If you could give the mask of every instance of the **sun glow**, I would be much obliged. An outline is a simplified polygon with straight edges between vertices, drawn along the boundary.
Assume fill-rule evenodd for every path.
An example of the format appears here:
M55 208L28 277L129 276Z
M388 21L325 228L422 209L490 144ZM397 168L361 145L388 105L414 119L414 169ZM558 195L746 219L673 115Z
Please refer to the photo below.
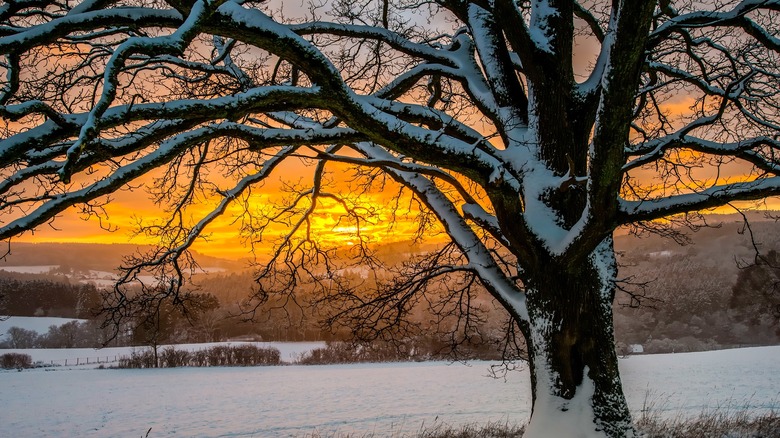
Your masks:
M398 199L399 190L395 189L362 194L348 205L358 211L359 217L352 217L343 204L328 198L319 199L315 210L294 235L293 242L307 239L324 247L334 248L351 247L358 244L381 245L414 240L418 235L418 224L415 219L418 213L407 192ZM157 237L137 232L140 223L148 224L159 223L169 219L162 206L156 205L143 190L128 190L112 195L110 201L103 206L104 213L102 217L84 215L77 207L65 211L50 224L41 226L14 239L19 242L98 243L127 243L141 245L154 245L160 243ZM223 215L212 222L192 247L197 252L213 256L235 259L251 257L252 250L260 257L270 253L275 244L289 232L301 215L294 216L285 221L267 224L261 236L247 234L249 218L265 208L283 203L285 195L281 190L282 182L278 181L266 185L246 198L232 204ZM192 225L211 212L221 198L215 196L191 206L187 210L188 224ZM303 176L310 170L304 167L292 174L287 173L287 179ZM342 188L347 191L346 183L335 182L332 191ZM432 236L433 242L442 238Z

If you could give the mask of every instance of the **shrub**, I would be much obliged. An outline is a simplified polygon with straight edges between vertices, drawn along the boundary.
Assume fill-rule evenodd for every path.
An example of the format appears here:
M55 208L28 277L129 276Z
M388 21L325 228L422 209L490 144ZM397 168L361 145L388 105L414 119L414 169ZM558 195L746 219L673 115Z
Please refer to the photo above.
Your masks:
M278 349L272 348L263 348L253 345L219 345L196 351L178 350L172 346L162 349L159 354L160 367L178 367L243 366L278 365L281 361L281 355ZM117 368L154 368L154 356L151 349L141 351L133 351L130 356L120 358Z
M145 349L147 350L136 351L132 351L130 356L124 356L120 357L117 364L117 368L154 368L155 364L154 355L152 349Z
M488 342L478 343L464 342L455 348L452 343L433 337L418 337L396 342L388 341L375 341L368 343L328 342L324 348L315 349L298 357L298 363L306 365L372 362L420 361L433 360L463 360L467 359L500 360L501 356L495 345Z
M190 366L191 360L191 355L189 351L185 350L177 350L172 346L163 349L160 353L159 360L160 358L160 367L172 368L177 367Z
M32 358L29 354L13 353L4 353L0 358L0 367L7 369L17 369L28 368L32 367Z

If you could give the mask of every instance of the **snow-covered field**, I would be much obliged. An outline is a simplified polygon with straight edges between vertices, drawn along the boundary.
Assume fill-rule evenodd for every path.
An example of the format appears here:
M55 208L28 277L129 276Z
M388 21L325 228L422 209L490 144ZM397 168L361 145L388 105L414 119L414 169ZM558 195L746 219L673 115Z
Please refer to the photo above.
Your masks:
M59 436L99 437L114 436L143 436L151 428L150 436L206 436L301 437L316 432L326 436L345 433L397 436L441 423L455 425L493 421L520 423L528 420L530 401L527 370L510 373L505 380L487 377L490 362L473 362L468 365L432 362L412 363L236 368L188 368L149 370L45 369L0 372L0 421L4 432L16 437ZM757 413L780 409L780 346L698 353L636 356L621 361L625 390L632 410L638 415L648 401L665 416L694 416L706 410L747 410Z

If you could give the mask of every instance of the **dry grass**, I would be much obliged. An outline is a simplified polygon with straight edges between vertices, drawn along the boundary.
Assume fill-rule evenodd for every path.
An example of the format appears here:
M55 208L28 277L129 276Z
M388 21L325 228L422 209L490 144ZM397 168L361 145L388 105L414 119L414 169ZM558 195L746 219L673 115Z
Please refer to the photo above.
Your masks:
M521 437L525 427L497 422L484 425L480 424L471 424L456 427L437 422L434 426L430 427L423 426L421 430L415 433L392 433L387 437L383 434L371 433L360 435L345 433L322 434L318 433L306 434L304 438L510 438Z
M749 414L743 411L727 412L704 413L695 418L664 420L657 417L642 417L637 422L637 428L643 438L710 438L714 437L733 438L780 438L780 416L773 412L757 416Z
M512 438L522 436L525 427L501 423L490 423L486 425L476 425L472 424L457 428L446 425L438 425L434 428L423 430L416 438Z
M636 421L638 437L645 438L780 438L780 415L774 412L756 416L743 411L725 411L705 413L693 418L664 419L657 415L644 415ZM504 423L490 423L486 425L469 424L465 426L455 427L444 424L438 424L415 433L403 433L391 434L390 438L512 438L522 436L525 427ZM385 435L373 433L363 435L343 434L338 433L326 435L308 434L303 438L384 438Z

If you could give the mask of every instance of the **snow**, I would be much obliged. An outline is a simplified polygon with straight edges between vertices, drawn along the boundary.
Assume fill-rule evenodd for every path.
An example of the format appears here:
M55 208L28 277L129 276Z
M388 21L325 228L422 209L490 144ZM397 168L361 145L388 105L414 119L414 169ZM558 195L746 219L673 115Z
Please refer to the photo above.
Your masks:
M105 9L67 16L42 24L30 27L23 31L0 38L0 53L8 53L32 46L51 33L58 34L70 26L77 26L100 20L107 22L113 20L118 23L125 23L129 21L149 20L153 22L161 22L177 20L181 18L180 14L172 9L159 9L127 7L121 8Z
M577 388L573 398L568 400L551 392L558 385L561 379L558 373L551 368L549 356L551 351L549 341L552 332L559 331L553 324L553 315L539 313L534 316L531 326L531 344L535 346L535 373L537 381L537 396L535 408L525 433L524 437L565 437L592 438L607 437L607 432L592 420L596 417L592 403L596 386L589 376L589 368L585 368L583 381ZM610 296L613 290L608 281L615 277L616 265L611 237L604 240L591 255L591 263L595 266L602 283L603 306L607 307L604 311L608 312L611 301Z
M537 400L537 406L523 437L569 437L573 438L604 437L606 434L600 434L594 431L593 419L595 415L590 401L595 391L595 385L587 376L587 368L586 376L582 384L577 389L575 396L570 400L566 400L553 396L544 390L540 391Z
M674 418L679 415L690 416L715 409L734 411L744 410L765 413L773 410L777 412L780 408L780 346L773 346L690 353L633 356L620 361L620 369L629 406L635 414L641 411L645 402L653 405L654 411L666 418Z
M147 370L110 370L53 368L50 373L43 369L0 372L0 421L11 436L143 436L151 426L151 436L302 436L315 433L325 436L350 433L354 435L401 436L442 423L456 425L493 421L523 424L530 414L530 389L527 369L509 373L506 379L487 378L490 362L475 361L467 365L441 362L233 368L190 368ZM662 415L689 417L716 408L762 413L780 409L780 346L698 353L634 356L620 361L628 403L636 417L645 404L654 404Z
M529 29L529 34L532 40L538 49L549 53L553 53L551 42L552 37L551 30L554 27L549 24L550 19L558 15L560 13L545 0L537 0L532 3L531 18L531 25Z
M540 314L534 317L531 326L531 344L535 346L534 351L534 359L537 390L536 406L532 415L524 436L528 438L535 437L559 437L594 438L607 436L596 432L593 421L595 417L591 401L595 390L595 386L588 376L588 371L586 367L584 381L577 389L573 399L567 400L551 392L561 380L559 375L550 365L548 355L550 351L549 342L551 332L556 331L550 315Z

